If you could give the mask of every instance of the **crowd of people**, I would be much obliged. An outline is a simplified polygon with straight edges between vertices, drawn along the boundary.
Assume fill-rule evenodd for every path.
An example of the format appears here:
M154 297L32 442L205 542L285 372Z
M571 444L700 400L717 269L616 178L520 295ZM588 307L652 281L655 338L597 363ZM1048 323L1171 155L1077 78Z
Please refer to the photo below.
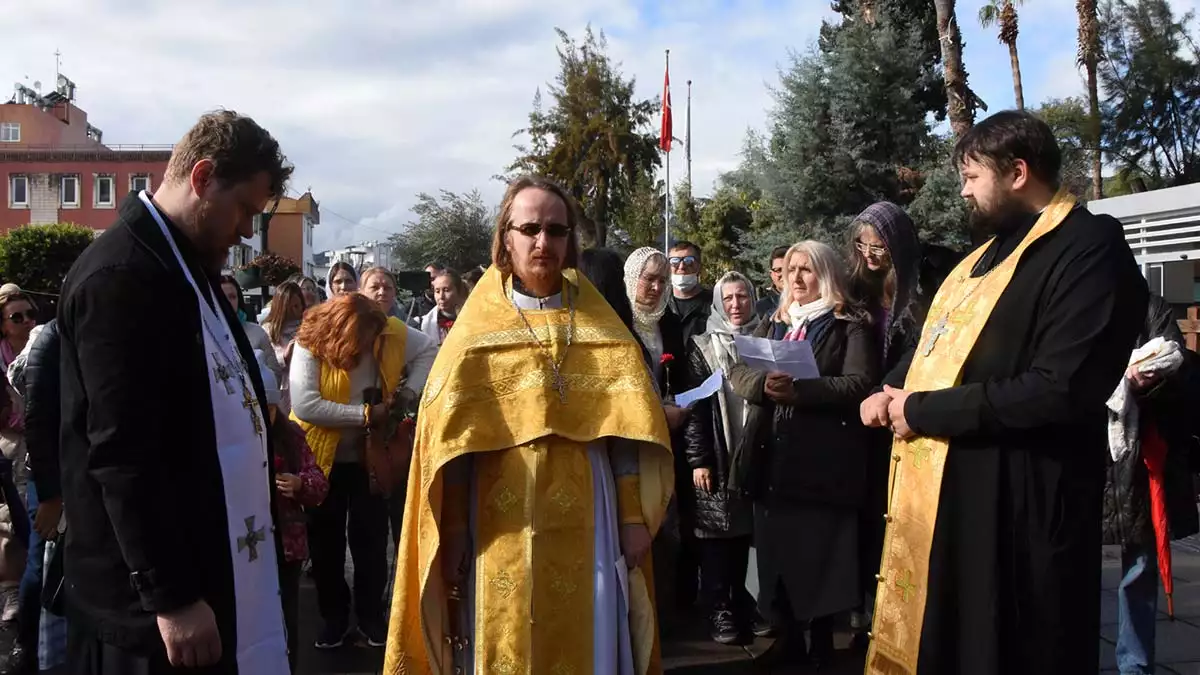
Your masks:
M353 639L384 650L385 673L661 673L661 630L674 614L704 610L712 640L727 646L773 636L766 663L832 664L836 622L847 619L869 673L1095 673L1098 667L1100 545L1123 545L1118 661L1123 673L1152 672L1158 576L1151 485L1165 484L1173 538L1200 531L1193 489L1195 369L1166 303L1150 296L1116 220L1095 216L1059 187L1060 153L1051 130L1033 115L1006 111L981 122L959 141L955 158L983 245L964 257L921 241L917 224L896 204L877 202L852 221L843 251L813 240L772 251L765 289L738 270L707 270L700 247L680 239L665 250L580 249L578 205L559 185L536 175L512 181L500 205L489 266L461 273L432 262L428 289L403 306L391 271L335 263L323 285L302 276L281 283L255 318L235 278L219 275L230 245L251 234L252 216L285 186L292 170L271 135L244 115L207 113L176 145L161 187L125 199L117 222L78 259L64 283L55 318L39 326L36 299L11 284L0 288L0 355L7 372L0 423L1 629L13 638L6 671L144 675L179 672L282 674L297 669L300 581L307 570L315 587L320 621L314 647L333 651ZM806 342L819 375L798 377L742 357L745 342ZM683 406L676 399L717 377L716 391ZM133 317L156 316L154 340Z

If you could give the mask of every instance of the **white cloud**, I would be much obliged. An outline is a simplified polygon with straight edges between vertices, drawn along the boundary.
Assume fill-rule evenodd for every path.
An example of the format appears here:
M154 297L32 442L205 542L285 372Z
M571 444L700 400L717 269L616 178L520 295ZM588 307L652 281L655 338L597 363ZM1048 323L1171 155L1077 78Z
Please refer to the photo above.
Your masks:
M663 49L670 47L676 137L685 136L686 80L693 79L693 175L697 194L707 193L720 172L735 166L747 127L761 127L771 100L766 84L777 82L776 65L786 62L788 49L805 49L815 39L829 3L812 0L699 0L671 4L631 0L580 0L550 3L533 0L355 1L214 0L204 3L167 3L144 0L41 0L8 7L0 50L0 79L51 81L55 48L63 49L63 71L78 84L79 103L111 143L172 143L206 110L221 106L252 115L275 134L298 168L292 185L301 192L310 185L324 212L315 242L318 249L357 240L382 238L406 222L416 193L479 188L487 199L498 199L502 187L490 179L514 157L512 132L524 126L534 91L552 80L557 70L555 26L577 36L588 23L605 31L625 74L637 77L639 96L654 97L662 91ZM1074 12L1070 2L1031 2L1022 9L1027 102L1073 93ZM1012 104L1007 52L966 14L959 17L968 41L967 62L973 84L996 110ZM684 175L684 151L672 152L672 179ZM1200 0L1174 0L1175 6L1195 6Z

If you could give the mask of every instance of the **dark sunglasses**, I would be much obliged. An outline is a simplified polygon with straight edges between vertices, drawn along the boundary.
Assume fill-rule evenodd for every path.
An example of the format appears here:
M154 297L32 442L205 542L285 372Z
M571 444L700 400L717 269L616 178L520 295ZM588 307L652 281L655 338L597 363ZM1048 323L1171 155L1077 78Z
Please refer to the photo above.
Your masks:
M566 238L570 233L572 229L568 226L563 224L557 223L542 224L538 223L525 223L518 226L510 226L509 229L517 231L523 235L531 238L536 237L545 231L548 236L554 238Z
M694 265L697 261L696 257L692 255L682 257L674 256L668 259L669 264L673 267L677 267L682 263L685 265Z
M26 321L36 321L36 313L32 310L23 313L19 312L14 312L8 315L8 319L14 323L22 323Z

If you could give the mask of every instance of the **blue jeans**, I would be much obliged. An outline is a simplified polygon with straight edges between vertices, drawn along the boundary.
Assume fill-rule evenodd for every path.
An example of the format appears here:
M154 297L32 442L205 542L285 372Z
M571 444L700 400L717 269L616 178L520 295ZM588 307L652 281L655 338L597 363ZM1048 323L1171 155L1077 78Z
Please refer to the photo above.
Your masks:
M1123 576L1118 589L1118 631L1116 647L1116 658L1118 669L1122 675L1154 673L1155 639L1158 591L1157 555L1153 543L1145 547L1135 544L1127 544L1122 547L1122 566Z
M39 502L33 481L27 481L26 501L30 526L28 556L25 571L19 586L19 603L20 643L28 650L27 654L37 654L38 642L38 630L42 607L42 595L45 542L32 526L33 520L36 516Z

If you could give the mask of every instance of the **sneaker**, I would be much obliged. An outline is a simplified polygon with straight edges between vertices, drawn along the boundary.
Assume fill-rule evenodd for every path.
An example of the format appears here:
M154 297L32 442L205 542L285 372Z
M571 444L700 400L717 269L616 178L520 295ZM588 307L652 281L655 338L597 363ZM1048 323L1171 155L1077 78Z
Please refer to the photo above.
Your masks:
M738 628L733 612L723 605L718 605L713 611L710 617L711 625L710 637L717 643L727 645L735 645L741 642L741 632Z
M339 648L343 645L346 637L349 632L345 621L326 621L314 645L316 649L327 650Z
M385 647L387 638L387 629L385 624L381 621L359 620L358 631L365 641L371 647Z

